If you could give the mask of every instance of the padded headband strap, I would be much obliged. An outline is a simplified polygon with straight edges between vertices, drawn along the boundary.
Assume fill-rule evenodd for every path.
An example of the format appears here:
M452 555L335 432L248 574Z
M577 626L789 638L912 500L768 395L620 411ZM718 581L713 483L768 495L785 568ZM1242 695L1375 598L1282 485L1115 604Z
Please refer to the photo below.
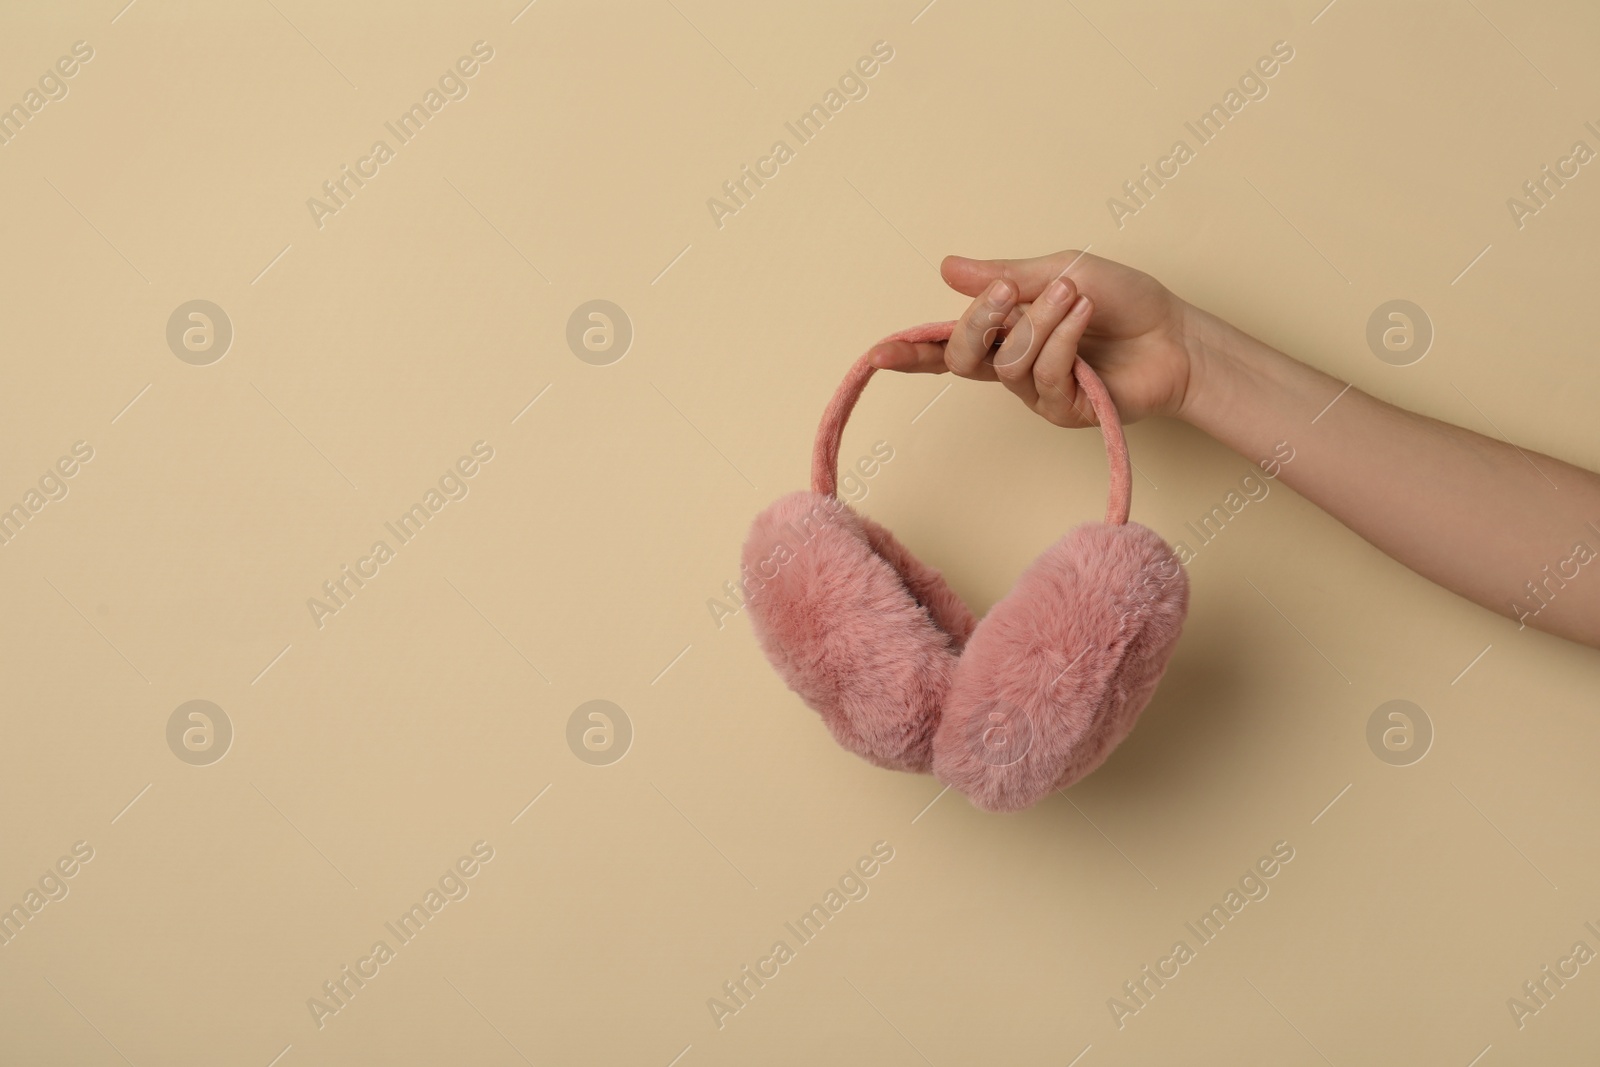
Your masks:
M1106 445L1110 468L1110 490L1106 522L1115 525L1128 521L1131 499L1130 461L1119 416L1101 380L1084 359L1078 357L1073 364L1074 376L1093 408ZM849 370L824 413L813 451L812 491L832 496L836 495L838 455L843 428L867 382L876 370L864 353ZM945 341L951 336L955 321L916 326L891 335L880 342L905 341L916 343Z

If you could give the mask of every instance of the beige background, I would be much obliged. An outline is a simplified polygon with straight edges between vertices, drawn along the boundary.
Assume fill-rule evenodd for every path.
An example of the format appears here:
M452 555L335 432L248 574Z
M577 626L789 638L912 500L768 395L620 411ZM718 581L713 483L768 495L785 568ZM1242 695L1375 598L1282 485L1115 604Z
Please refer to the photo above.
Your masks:
M1593 467L1600 466L1590 331L1600 180L1587 169L1519 231L1504 202L1600 120L1600 14L1580 2L1120 4L830 3L790 7L693 0L412 5L98 0L7 5L0 45L0 102L16 102L80 39L95 55L0 154L5 335L0 497L9 508L79 439L95 456L0 554L6 722L0 903L10 908L79 840L95 855L0 953L0 1060L20 1064L1049 1064L1556 1064L1593 1062L1600 966L1588 966L1519 1030L1505 1002L1600 923L1597 655L1527 630L1430 587L1279 485L1192 562L1193 612L1167 679L1132 738L1098 774L1026 814L985 816L925 778L880 772L844 754L767 666L741 614L718 630L706 603L733 577L748 520L776 495L805 485L814 423L848 361L879 335L961 309L930 268L942 254L1025 255L1078 245L1133 264L1287 351L1378 396ZM1103 452L1094 436L1056 431L993 386L897 377L874 382L844 439L847 459L885 439L895 450L862 503L986 610L1042 547L1104 506ZM1175 540L1236 483L1249 464L1181 424L1134 425L1135 517ZM1281 39L1296 53L1256 101L1121 230L1105 203ZM480 439L494 461L321 630L305 604ZM1228 928L1119 1030L1107 1004L1279 840L1296 856ZM719 230L705 204L881 39L895 55L825 130ZM480 39L494 59L320 231L305 204ZM495 859L320 1030L306 1005L480 839ZM879 840L895 858L723 1028L706 1005ZM1421 304L1438 335L1421 362L1396 368L1367 350L1367 316L1394 297ZM1395 697L1424 708L1436 735L1422 761L1396 768L1367 748L1368 716ZM167 348L167 317L196 297L222 306L236 334L220 362L192 367ZM567 317L591 298L623 307L636 334L624 359L595 367L567 349ZM236 731L225 759L193 767L167 747L167 719L192 698L219 704ZM619 704L635 734L621 762L591 767L568 750L567 719L592 698Z

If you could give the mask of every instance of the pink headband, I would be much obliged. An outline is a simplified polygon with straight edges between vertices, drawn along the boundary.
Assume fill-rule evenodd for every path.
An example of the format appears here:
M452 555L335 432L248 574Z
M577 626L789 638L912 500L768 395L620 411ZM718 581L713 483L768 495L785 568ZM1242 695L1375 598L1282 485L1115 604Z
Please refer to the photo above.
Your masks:
M1118 526L1127 522L1131 503L1130 461L1119 416L1101 380L1084 359L1076 358L1072 366L1074 376L1092 406L1106 445L1110 470L1110 487L1106 523ZM876 370L864 353L849 370L824 413L814 445L811 483L814 492L834 496L837 488L837 460L843 428L866 384ZM917 343L947 341L957 323L949 321L915 326L890 335L881 342L902 341Z

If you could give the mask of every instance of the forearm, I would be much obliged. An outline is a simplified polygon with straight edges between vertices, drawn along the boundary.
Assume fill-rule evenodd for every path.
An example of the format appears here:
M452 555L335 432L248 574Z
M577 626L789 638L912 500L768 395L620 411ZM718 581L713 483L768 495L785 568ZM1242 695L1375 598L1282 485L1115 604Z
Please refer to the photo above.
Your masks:
M1392 406L1292 359L1197 308L1187 319L1193 371L1180 416L1252 461L1271 456L1278 442L1289 442L1296 458L1281 467L1280 479L1391 557L1440 585L1498 613L1585 644L1600 648L1600 475Z

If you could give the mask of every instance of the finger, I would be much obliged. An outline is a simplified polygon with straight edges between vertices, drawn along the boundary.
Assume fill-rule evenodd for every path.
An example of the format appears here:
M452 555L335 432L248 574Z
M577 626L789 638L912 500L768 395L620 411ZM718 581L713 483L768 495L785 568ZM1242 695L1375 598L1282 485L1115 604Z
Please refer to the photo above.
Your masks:
M1072 267L1076 266L1085 254L1075 250L1067 250L1047 256L1013 260L978 260L954 255L945 257L941 265L941 274L948 285L965 295L977 295L997 280L1004 279L1017 286L1020 300L1035 300L1050 282Z
M959 376L980 380L995 380L994 369L985 361L990 350L1002 332L1008 316L1015 308L1016 285L1000 279L987 288L970 306L957 322L945 347L945 360L950 369Z
M869 362L876 368L911 373L946 373L949 369L945 360L944 344L931 342L915 343L904 341L891 341L874 346L869 352Z
M911 373L945 373L950 369L945 360L945 342L934 342L886 341L874 346L868 353L869 363L876 368ZM1026 307L1015 305L1006 317L1005 328L1009 331L1025 313Z
M1078 358L1077 350L1093 312L1092 301L1086 296L1080 296L1044 344L1033 366L1033 381L1039 397L1036 411L1055 425L1078 428L1097 424L1092 411L1079 389L1073 374L1073 365Z
M1031 408L1036 408L1039 397L1032 375L1034 363L1045 343L1068 313L1079 291L1070 278L1058 277L1048 285L1038 299L1027 305L1026 312L1007 333L1005 340L993 357L993 364L998 378Z

